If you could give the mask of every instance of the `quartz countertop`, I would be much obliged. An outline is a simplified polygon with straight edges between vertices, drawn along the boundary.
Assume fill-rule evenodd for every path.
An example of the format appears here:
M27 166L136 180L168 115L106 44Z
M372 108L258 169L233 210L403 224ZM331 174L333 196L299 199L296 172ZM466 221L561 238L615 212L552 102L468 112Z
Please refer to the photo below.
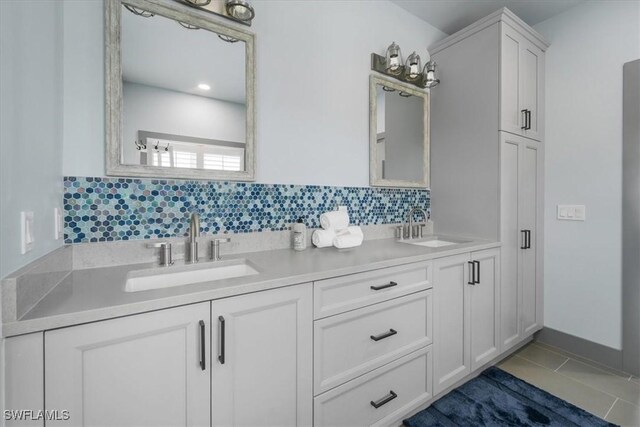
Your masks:
M164 267L151 263L73 270L29 311L18 320L2 324L2 336L6 337L91 322L265 290L426 260L501 246L499 242L482 240L473 240L463 243L437 248L432 248L399 242L393 239L366 240L360 247L340 250L332 247L320 249L312 247L300 252L284 249L225 256L225 260L244 259L251 263L260 273L254 275L154 290L135 292L124 292L124 286L129 272L157 267L160 273Z

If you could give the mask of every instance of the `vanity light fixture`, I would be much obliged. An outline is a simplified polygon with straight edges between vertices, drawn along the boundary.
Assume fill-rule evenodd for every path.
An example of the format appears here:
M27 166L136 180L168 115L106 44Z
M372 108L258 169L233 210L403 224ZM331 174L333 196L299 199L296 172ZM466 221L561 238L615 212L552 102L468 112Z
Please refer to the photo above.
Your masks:
M207 91L211 89L210 85L209 85L205 83L201 83L197 85L199 89Z
M175 21L183 27L187 29L194 30L199 30L200 28L194 25L186 23L179 21Z
M191 5L199 7L206 6L210 4L211 2L211 0L183 0L185 1Z
M386 71L391 74L396 75L401 74L402 70L402 56L400 47L393 41L392 44L387 48L385 57Z
M432 88L436 86L441 82L436 77L435 73L437 65L435 61L431 60L425 65L423 72L424 80L424 86L427 88Z
M131 6L127 4L123 4L124 7L132 13L138 16L140 16L146 18L153 17L154 15L153 13Z
M226 11L229 16L239 21L246 22L250 23L255 16L255 12L252 6L245 0L227 0L225 6Z
M407 80L414 81L418 79L421 75L421 69L422 69L420 56L414 51L407 59L405 68L406 72L405 71Z
M371 70L375 71L413 85L423 89L428 88L432 88L438 85L440 81L436 76L436 69L437 65L435 61L429 60L423 69L421 59L415 50L407 58L406 62L403 63L400 47L394 42L387 48L384 56L374 53L371 54ZM388 88L383 87L384 91L393 91Z

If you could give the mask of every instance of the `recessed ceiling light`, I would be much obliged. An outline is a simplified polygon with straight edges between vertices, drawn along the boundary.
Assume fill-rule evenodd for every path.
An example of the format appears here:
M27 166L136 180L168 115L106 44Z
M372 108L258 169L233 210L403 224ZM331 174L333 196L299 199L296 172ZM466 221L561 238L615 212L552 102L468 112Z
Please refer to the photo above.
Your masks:
M208 84L202 83L198 85L198 88L202 90L210 90L210 86Z

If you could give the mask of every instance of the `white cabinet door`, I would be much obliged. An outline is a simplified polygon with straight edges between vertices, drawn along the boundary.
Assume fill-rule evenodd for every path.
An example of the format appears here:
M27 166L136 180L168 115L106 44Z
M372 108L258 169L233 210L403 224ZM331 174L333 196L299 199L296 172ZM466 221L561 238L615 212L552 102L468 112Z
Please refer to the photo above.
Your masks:
M544 101L544 52L529 41L519 32L506 23L502 23L501 54L500 112L501 116L500 130L523 136L540 141L543 133Z
M433 281L434 297L434 382L433 386L435 395L465 376L470 373L471 360L470 353L470 328L468 312L469 302L469 292L465 289L469 286L470 274L470 254L460 255L438 259L434 261L434 277Z
M45 403L48 410L69 410L70 421L46 421L48 425L103 426L210 426L210 346L207 337L210 319L210 302L198 304L45 332Z
M527 240L521 252L522 305L521 314L522 337L525 338L543 327L542 272L542 247L540 243L542 236L542 169L543 160L541 144L525 140L520 143L521 159L521 169L519 190L520 208L519 215L520 229L525 230Z
M470 299L471 351L471 371L475 370L491 360L498 355L500 347L500 335L499 331L500 321L500 249L490 249L471 253L471 259L474 264L474 285L469 287Z
M313 329L312 290L311 283L219 300L212 302L212 337L214 360L212 366L212 426L250 426L265 425L280 426L311 425L313 400L312 379L312 339Z
M0 367L3 379L0 385L5 391L4 411L16 411L27 410L40 411L44 409L44 366L43 361L44 353L43 333L39 332L4 339L5 365ZM15 419L6 420L7 413L3 413L3 417L6 421L4 427L18 426L25 427L43 427L45 424L43 419L37 420L20 419L18 414ZM59 416L65 416L61 412ZM9 412L15 414L17 412Z
M521 55L522 45L525 41L521 35L514 29L507 24L502 23L501 51L500 86L500 105L501 115L500 130L518 134L522 133L525 122L524 114L521 110L521 86L520 82L521 66Z
M542 176L543 160L543 144L521 137L501 132L501 240L502 244L501 277L501 334L502 350L508 349L543 326L542 242L543 236L543 180Z
M542 99L544 92L543 84L544 66L544 53L538 48L528 41L521 42L520 57L520 75L519 79L521 99L520 110L526 110L528 115L526 126L522 133L523 136L540 141L542 137L544 99Z
M520 168L520 154L519 143L522 139L508 133L501 132L501 171L500 175L501 209L500 219L501 227L501 289L500 315L501 351L507 350L519 342L521 337L520 322L520 254L524 235L519 227L518 216L518 191Z

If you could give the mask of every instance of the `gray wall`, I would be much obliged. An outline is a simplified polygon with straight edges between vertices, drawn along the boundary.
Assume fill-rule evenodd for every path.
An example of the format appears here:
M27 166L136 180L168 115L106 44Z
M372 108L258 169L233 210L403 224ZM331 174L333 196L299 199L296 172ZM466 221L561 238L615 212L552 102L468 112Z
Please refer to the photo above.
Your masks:
M62 4L58 2L26 1L6 1L0 1L0 90L1 94L0 141L0 278L61 245L63 240L54 240L54 206L62 207L62 132L63 54L62 31L63 21ZM35 241L32 251L24 255L20 255L20 213L24 210L34 211Z
M616 349L621 349L621 284L622 128L622 64L640 57L640 1L594 1L584 3L534 27L551 43L546 56L545 255L545 326ZM560 221L555 218L557 204L586 204L586 222Z

